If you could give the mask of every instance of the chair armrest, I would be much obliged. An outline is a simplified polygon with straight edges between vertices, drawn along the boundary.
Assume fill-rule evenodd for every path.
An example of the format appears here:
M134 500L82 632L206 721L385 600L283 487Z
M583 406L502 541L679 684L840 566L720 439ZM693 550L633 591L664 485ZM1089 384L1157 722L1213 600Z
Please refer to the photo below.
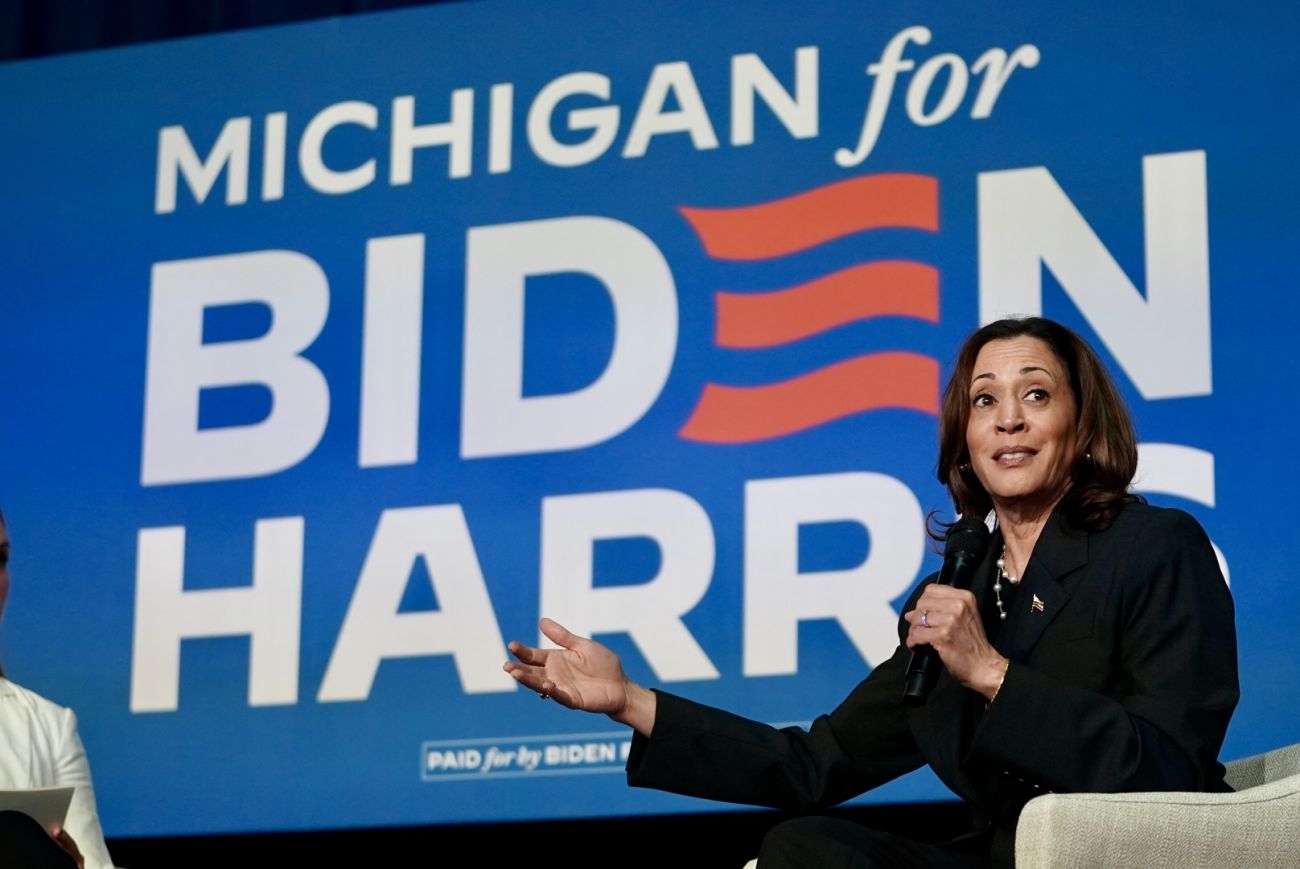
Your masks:
M1235 790L1239 791L1262 784L1279 780L1300 773L1300 743L1260 754L1232 761L1226 764L1226 781Z
M1300 849L1300 775L1295 775L1238 793L1218 794L1171 792L1115 794L1047 794L1028 802L1020 817L1016 839L1017 869L1117 869L1143 867L1295 866Z

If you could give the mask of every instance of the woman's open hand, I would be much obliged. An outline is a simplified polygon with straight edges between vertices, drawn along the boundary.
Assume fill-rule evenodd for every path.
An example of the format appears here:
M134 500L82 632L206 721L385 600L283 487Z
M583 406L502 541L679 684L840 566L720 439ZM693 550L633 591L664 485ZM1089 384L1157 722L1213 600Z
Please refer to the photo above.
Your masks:
M512 640L507 646L517 661L506 661L504 670L527 688L570 708L609 715L614 720L628 724L648 737L653 726L655 706L654 694L633 682L624 674L619 657L600 643L573 634L553 620L544 618L539 622L542 633L561 648L539 649Z

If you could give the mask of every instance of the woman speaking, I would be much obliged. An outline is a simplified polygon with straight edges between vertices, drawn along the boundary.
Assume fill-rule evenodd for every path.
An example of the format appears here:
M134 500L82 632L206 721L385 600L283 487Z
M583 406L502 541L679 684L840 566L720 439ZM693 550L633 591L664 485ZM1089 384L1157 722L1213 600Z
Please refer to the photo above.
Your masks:
M1223 768L1216 759L1238 696L1233 605L1211 545L1200 525L1182 511L1152 508L1127 490L1136 470L1136 442L1129 414L1094 351L1072 331L1044 318L999 320L976 331L963 345L941 404L937 473L963 517L986 517L993 537L967 591L926 579L904 605L897 652L869 674L832 713L816 718L809 730L773 728L630 682L613 652L544 618L540 628L560 649L537 649L512 641L506 670L523 685L568 707L603 713L636 729L628 765L629 784L714 799L776 807L806 815L779 824L765 837L759 856L760 868L841 866L1012 866L1016 820L1026 801L1045 791L1223 790ZM932 847L846 821L805 814L845 800L925 764L972 807L975 830L951 843ZM944 666L925 704L904 702L903 688L913 650L929 647Z

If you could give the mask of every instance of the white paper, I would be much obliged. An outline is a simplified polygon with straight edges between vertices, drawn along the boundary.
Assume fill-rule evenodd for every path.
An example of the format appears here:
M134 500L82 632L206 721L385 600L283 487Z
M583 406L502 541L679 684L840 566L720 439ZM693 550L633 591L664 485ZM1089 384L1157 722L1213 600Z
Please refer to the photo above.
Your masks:
M48 832L53 833L54 828L63 826L74 790L72 786L16 790L0 790L0 811L13 810L22 812L32 817Z

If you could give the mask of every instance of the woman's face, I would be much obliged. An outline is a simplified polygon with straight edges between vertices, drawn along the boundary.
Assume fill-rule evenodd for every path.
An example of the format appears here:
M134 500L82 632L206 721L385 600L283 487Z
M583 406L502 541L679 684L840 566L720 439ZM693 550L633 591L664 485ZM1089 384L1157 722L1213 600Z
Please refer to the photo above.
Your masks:
M1066 368L1047 344L1036 338L1020 337L990 341L980 349L972 372L969 397L970 411L966 435L971 468L999 510L1009 507L1050 508L1065 492L1077 454L1075 400Z

